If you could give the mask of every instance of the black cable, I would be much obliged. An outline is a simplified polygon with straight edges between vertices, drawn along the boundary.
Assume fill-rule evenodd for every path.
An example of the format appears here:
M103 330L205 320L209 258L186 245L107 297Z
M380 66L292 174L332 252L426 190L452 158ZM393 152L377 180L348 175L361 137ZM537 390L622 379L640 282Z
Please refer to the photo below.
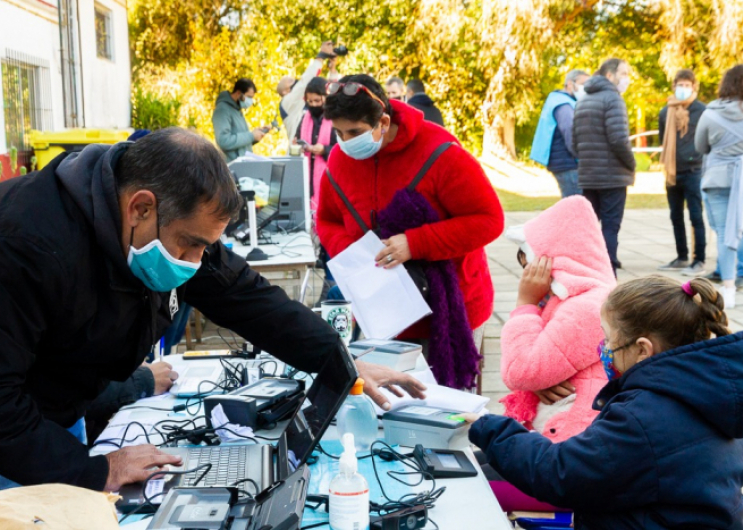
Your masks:
M241 479L233 483L230 487L236 487L243 483L250 483L254 488L255 492L252 494L244 490L240 489L237 491L245 493L248 496L253 497L259 493L260 489L258 485L254 480L249 478L244 478L246 479Z
M262 378L266 376L267 374L268 373L263 370L263 366L267 364L273 364L274 368L272 373L270 375L273 377L275 377L278 370L278 365L277 361L273 360L267 360L262 362L261 362L258 367L260 372L260 377Z
M218 335L228 347L229 351L230 350L234 349L241 350L241 347L239 343L238 343L234 334L231 337L235 344L233 345L228 342L222 334L221 331L224 328L218 327L217 329L217 333Z
M329 526L329 521L325 521L327 522L316 523L309 525L301 527L301 530L307 530L320 527L323 526Z
M99 445L112 445L120 449L124 444L133 442L142 436L146 437L147 443L151 443L146 427L139 422L133 421L128 424L124 430L120 438L118 443L116 443L115 439L111 439L97 440L92 447ZM141 428L144 434L137 435L132 439L127 439L126 436L129 430L133 425Z

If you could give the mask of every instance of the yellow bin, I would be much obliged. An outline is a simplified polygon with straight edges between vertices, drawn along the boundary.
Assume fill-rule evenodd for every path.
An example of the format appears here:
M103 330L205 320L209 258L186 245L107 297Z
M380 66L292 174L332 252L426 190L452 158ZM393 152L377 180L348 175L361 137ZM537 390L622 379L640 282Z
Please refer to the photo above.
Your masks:
M82 150L88 144L113 144L127 140L132 131L127 130L105 129L71 129L57 132L45 132L34 130L30 131L29 138L37 159L37 169L40 170L57 156L66 151L73 152Z

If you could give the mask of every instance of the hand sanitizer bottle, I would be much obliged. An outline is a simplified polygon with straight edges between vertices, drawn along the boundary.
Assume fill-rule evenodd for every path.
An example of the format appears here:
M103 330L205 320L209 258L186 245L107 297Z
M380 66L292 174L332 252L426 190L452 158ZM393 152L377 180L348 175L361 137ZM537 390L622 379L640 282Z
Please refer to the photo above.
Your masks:
M368 530L370 525L369 506L369 488L366 479L357 472L358 466L353 433L345 433L342 439L344 450L339 462L340 467L338 475L331 481L329 489L329 523L332 530Z

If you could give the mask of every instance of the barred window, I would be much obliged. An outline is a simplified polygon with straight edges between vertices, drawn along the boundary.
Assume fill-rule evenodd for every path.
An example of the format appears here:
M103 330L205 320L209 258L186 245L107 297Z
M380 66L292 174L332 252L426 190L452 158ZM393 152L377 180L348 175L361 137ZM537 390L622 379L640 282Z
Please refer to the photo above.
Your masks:
M33 129L44 131L52 128L51 93L49 62L11 50L6 50L0 60L0 67L2 83L2 97L5 131L6 148L16 147L21 152L29 150L28 133Z

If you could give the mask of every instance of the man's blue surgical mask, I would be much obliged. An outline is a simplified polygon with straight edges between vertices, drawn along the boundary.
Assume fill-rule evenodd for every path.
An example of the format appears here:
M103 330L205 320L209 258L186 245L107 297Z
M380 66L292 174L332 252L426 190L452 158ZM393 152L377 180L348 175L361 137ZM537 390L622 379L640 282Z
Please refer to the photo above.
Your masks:
M158 292L168 292L180 286L192 278L200 267L201 263L193 263L176 259L166 250L159 238L159 226L158 229L158 238L152 241L140 249L136 249L130 244L127 262L133 274L143 282L148 289ZM132 227L132 239L134 230Z
M379 141L375 141L372 134L374 129L372 129L347 141L344 141L338 138L337 142L343 152L350 157L356 160L363 160L371 157L378 153L381 148L384 137L384 132L380 137Z
M240 107L243 109L247 109L251 107L252 106L254 101L253 98L252 98L247 97L241 100L240 101Z
M693 93L693 89L689 87L679 86L675 88L675 97L680 101L684 101L690 98Z

